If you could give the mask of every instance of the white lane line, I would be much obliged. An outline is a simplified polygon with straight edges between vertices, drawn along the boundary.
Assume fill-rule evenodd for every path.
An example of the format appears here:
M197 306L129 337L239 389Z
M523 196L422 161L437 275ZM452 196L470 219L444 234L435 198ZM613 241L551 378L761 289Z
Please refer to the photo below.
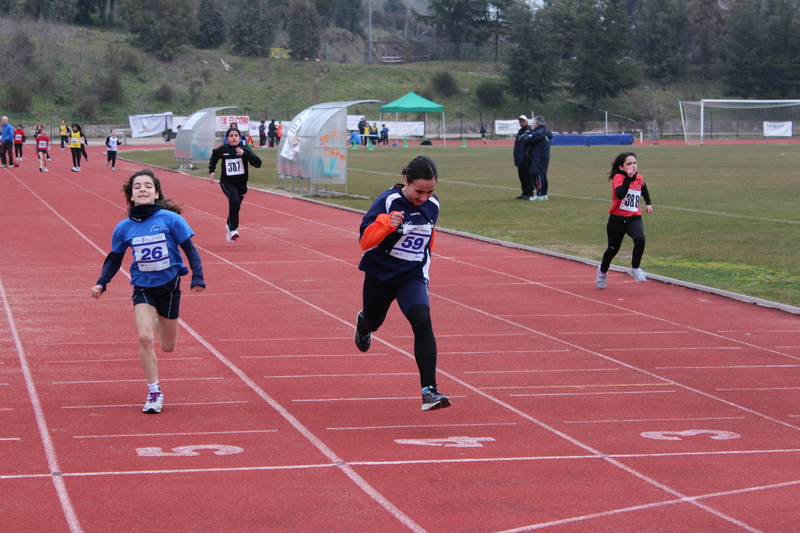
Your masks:
M452 355L486 355L509 354L527 354L550 353L562 353L567 352L570 350L558 349L552 349L548 350L505 350L483 351L465 351L443 352L438 352L439 354Z
M52 382L53 385L66 385L89 384L119 383L141 383L141 378L137 379L123 380L94 380L72 381ZM221 380L225 378L221 377L206 377L202 378L198 377L196 378L170 378L169 382L178 381L191 381L214 380Z
M718 391L765 391L788 390L800 390L800 387L766 387L762 388L721 388L715 389Z
M218 431L196 432L166 433L153 433L131 434L101 435L83 435L73 436L73 438L78 439L109 438L136 438L145 437L170 436L208 435L233 434L237 435L241 434L256 433L277 433L279 430L240 430L236 431Z
M744 369L789 368L795 368L800 367L800 365L725 365L723 366L684 366L654 367L657 369L689 369L693 370L700 369L709 369L713 370L718 369Z
M0 438L0 441L19 441L22 439L20 438L14 438L8 437L10 438Z
M731 420L746 419L746 417L683 417L681 418L665 418L643 419L630 419L608 420L596 420L574 421L563 421L567 424L590 424L613 423L628 423L651 422L674 421L696 421L719 420Z
M692 350L712 351L719 350L739 350L744 347L738 346L714 346L712 347L708 346L686 347L675 347L664 346L660 347L651 347L629 348L601 348L606 351L633 351L637 352L642 351L669 351Z
M405 371L401 373L377 373L345 374L317 374L295 375L265 375L264 378L288 378L292 379L297 378L328 378L351 377L366 377L368 378L380 376L415 376L419 374Z
M443 424L439 423L435 424L394 425L380 426L346 427L330 427L325 429L333 431L348 430L378 430L393 429L416 428L431 428L454 427L472 427L495 426L500 426L519 425L515 422L502 423L500 422L492 422L488 423L476 423L454 424Z
M509 373L513 374L524 373L551 373L574 372L596 372L619 371L619 368L588 368L584 369L545 369L537 370L533 369L525 370L496 370L474 371L465 371L464 374L505 374Z
M298 399L292 399L291 402L329 402L352 401L371 402L381 400L391 401L398 400L414 400L421 403L421 396L403 397L373 397L359 397L337 398ZM463 398L467 396L450 395L449 398Z
M44 413L22 343L1 277L0 279L0 292L6 317L10 327L21 369L32 406L50 472L49 476L52 480L65 518L71 533L84 533L65 486L58 460Z
M130 358L122 358L118 359L93 359L71 360L59 360L43 361L44 364L53 364L94 363L111 363L128 362L140 365L140 361L138 359ZM164 362L177 361L201 360L204 358L198 357L173 358L167 357L159 357L158 360L159 364Z
M210 401L198 402L176 403L170 403L169 406L195 406L218 405L239 404L250 403L246 400L240 401L215 401L217 402ZM114 408L128 408L140 406L143 404L105 404L107 405L62 406L61 409L91 409Z
M576 392L558 393L541 393L519 394L511 394L510 397L538 397L561 396L578 396L601 395L616 395L639 394L650 394L673 393L678 392L674 390L654 390L652 391L630 391L608 392L590 392L580 393Z
M655 330L653 331L625 331L627 332L615 331L579 332L559 332L558 335L606 335L623 336L643 334L648 335L667 334L671 335L676 334L687 334L691 332L685 330L679 331L659 331Z
M370 357L370 358L393 355L392 354L386 353L371 352L368 354L364 353L358 354L308 354L286 355L276 355L254 356L241 356L240 359L266 359L289 358L309 358L332 357L336 358L355 357ZM377 339L376 338L373 334L373 339Z

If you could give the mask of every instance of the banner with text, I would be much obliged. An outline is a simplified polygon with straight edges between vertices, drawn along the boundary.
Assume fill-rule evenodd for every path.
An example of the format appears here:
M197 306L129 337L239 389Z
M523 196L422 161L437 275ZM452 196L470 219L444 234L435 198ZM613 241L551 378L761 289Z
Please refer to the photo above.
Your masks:
M793 121L779 122L773 122L763 121L764 129L764 136L771 137L792 137L793 133Z
M495 120L495 134L500 135L515 135L519 130L520 126L518 120Z

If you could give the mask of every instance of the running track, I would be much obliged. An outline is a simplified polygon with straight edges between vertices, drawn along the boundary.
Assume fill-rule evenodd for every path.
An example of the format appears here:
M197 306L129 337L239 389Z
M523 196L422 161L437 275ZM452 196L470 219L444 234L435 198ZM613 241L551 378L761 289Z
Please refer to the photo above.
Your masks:
M366 355L352 345L353 320L360 306L357 234L360 214L273 194L251 191L243 207L240 242L224 242L225 199L217 186L204 180L158 170L167 194L182 203L204 263L208 289L199 296L184 290L178 350L159 356L166 407L159 416L140 413L146 394L138 357L128 281L121 271L99 302L89 298L116 223L124 216L121 182L140 166L120 161L116 174L103 167L98 149L80 174L69 172L68 152L55 151L50 173L41 175L30 161L18 169L0 169L4 201L0 239L0 345L0 528L3 532L216 531L255 532L498 532L544 530L556 532L794 532L800 528L800 324L794 315L654 281L642 284L611 271L607 291L595 289L593 266L440 233L432 270L432 308L439 346L440 389L454 400L451 409L422 413L409 327L395 307Z

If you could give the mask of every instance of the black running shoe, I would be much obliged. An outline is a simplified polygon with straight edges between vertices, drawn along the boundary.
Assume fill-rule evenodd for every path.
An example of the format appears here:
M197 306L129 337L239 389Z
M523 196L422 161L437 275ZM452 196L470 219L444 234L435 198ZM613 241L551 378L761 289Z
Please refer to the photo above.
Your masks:
M422 411L434 410L449 407L451 403L449 398L439 393L436 386L430 386L422 389Z
M358 349L362 352L366 352L370 349L372 339L371 332L366 335L361 335L358 330L358 327L356 326L354 337L355 344ZM357 316L357 325L363 316L363 312L361 310Z

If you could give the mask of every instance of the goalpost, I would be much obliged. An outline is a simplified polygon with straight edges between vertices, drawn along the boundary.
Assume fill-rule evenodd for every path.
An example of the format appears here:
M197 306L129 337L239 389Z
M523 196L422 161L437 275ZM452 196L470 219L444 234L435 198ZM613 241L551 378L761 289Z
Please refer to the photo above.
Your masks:
M679 101L685 140L687 144L703 144L706 139L755 139L777 137L792 137L794 133L793 123L800 120L800 100L746 100L724 99L704 99L700 101Z

